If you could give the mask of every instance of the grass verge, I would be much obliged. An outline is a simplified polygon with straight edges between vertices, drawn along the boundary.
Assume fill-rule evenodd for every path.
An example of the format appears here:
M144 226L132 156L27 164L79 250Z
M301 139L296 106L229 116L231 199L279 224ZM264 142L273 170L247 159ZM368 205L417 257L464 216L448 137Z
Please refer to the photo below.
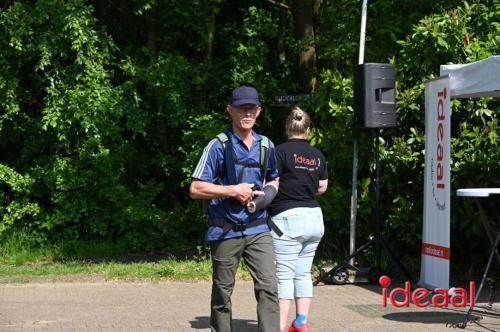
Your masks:
M134 254L124 253L123 249L113 244L104 242L94 243L78 242L64 243L51 246L35 244L29 237L22 233L16 233L4 238L0 245L0 283L42 281L79 281L102 280L149 281L173 280L178 281L192 281L211 280L211 263L208 255L197 254L190 257L181 258L161 253L148 253ZM250 280L250 276L243 262L238 270L237 279L242 280Z

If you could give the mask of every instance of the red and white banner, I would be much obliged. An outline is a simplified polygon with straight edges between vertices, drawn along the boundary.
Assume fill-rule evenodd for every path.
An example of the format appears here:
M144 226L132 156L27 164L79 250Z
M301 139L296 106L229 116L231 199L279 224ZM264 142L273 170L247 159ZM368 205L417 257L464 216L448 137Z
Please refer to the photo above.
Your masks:
M437 288L449 288L450 233L450 104L449 77L445 76L425 82L425 134L426 138L425 151L424 203L421 272L419 284L424 287L432 289Z

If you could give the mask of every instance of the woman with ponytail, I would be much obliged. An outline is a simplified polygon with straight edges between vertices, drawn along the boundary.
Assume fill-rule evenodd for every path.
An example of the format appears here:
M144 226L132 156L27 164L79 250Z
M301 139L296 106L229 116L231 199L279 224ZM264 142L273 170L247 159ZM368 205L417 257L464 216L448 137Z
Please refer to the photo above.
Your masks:
M288 140L284 143L276 147L276 153L280 183L278 194L269 209L272 220L284 234L280 237L272 231L273 243L276 256L276 263L280 312L280 332L309 332L308 318L309 310L313 294L313 288L311 276L311 268L316 249L324 233L323 217L321 209L314 196L325 193L328 185L328 178L326 160L322 153L307 142L311 123L309 115L296 106L289 114L286 121L286 133ZM291 326L287 325L288 312L294 299L296 307L296 317Z

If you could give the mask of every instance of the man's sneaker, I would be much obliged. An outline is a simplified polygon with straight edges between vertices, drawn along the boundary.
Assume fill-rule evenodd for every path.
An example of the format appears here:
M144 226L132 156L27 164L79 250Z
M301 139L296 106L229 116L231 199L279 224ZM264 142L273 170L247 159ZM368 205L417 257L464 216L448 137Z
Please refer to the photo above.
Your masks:
M288 331L291 332L308 332L310 331L309 327L307 323L303 323L300 327L298 327L294 324L296 323L294 321L290 327L289 327Z
M289 327L285 327L284 329L280 330L280 332L289 332L289 330L290 332Z

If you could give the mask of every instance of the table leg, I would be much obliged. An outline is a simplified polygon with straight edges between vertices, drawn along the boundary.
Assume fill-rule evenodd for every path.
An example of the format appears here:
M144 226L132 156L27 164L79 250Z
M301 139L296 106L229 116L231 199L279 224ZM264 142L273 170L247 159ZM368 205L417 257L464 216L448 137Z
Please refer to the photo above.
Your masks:
M486 268L483 274L480 285L475 295L474 302L475 303L477 303L477 301L484 285L488 272L490 268L493 257L495 255L497 246L499 242L500 238L500 232L498 232L494 243L491 248L491 250ZM469 321L471 317L472 311L475 309L471 306L468 311L466 317L464 324L466 326Z
M486 234L489 240L491 246L494 242L493 238L492 233L496 233L493 230L486 217L486 215L482 206L476 198L476 204L480 212L480 219ZM497 261L500 265L500 256L495 246L495 253Z

